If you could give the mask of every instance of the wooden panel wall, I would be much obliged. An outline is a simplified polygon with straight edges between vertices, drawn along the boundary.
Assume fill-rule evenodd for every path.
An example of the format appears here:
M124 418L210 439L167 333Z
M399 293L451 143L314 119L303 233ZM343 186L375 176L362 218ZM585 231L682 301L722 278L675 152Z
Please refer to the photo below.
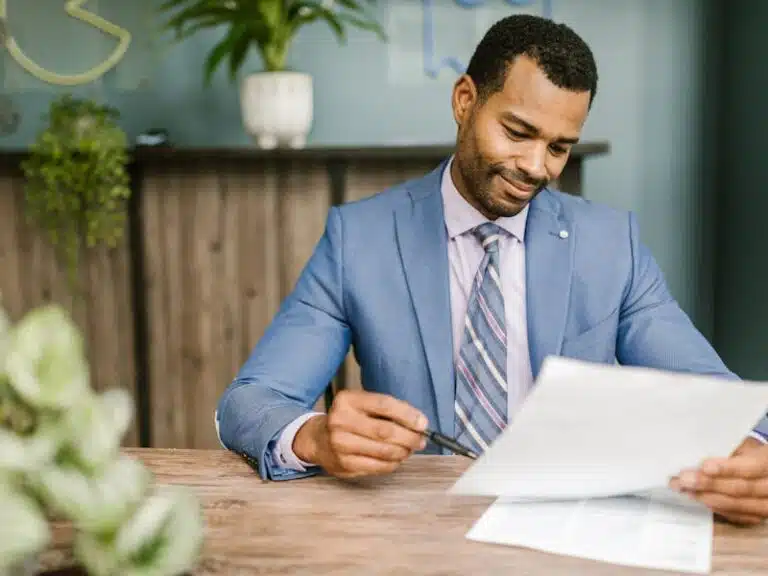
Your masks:
M299 167L288 161L264 160L252 163L211 162L194 167L169 164L144 173L141 214L145 232L142 241L145 264L149 341L151 440L152 446L214 448L219 446L212 420L219 396L230 383L275 314L283 297L291 290L323 231L331 200L326 168L322 162L303 162Z
M324 229L329 206L334 202L327 170L323 162L260 161L253 163L216 161L199 165L192 170L170 163L144 172L141 214L144 233L142 240L146 274L146 301L149 336L150 425L152 446L218 448L212 416L219 398L265 330L282 300L292 289ZM434 161L369 161L353 162L346 170L344 202L363 198L434 168ZM360 387L359 368L350 354L344 366L343 386ZM315 408L323 409L322 398Z
M51 302L57 303L68 310L83 333L91 369L91 384L97 390L119 387L125 388L136 398L133 309L130 288L131 269L128 254L128 236L118 248L111 250L101 248L84 253L78 276L84 288L80 297L70 289L65 268L57 258L52 246L36 227L29 224L24 213L23 180L21 175L12 170L4 170L0 175L0 302L14 322L33 308ZM136 414L132 426L124 440L126 446L138 446L138 414Z

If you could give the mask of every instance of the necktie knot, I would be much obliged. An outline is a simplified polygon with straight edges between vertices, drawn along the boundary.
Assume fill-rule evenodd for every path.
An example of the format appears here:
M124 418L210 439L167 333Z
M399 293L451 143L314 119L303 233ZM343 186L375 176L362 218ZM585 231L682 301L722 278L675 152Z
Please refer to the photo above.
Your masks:
M472 230L473 235L476 237L483 247L486 252L497 252L499 239L501 238L502 230L498 225L490 222L487 222L478 226Z

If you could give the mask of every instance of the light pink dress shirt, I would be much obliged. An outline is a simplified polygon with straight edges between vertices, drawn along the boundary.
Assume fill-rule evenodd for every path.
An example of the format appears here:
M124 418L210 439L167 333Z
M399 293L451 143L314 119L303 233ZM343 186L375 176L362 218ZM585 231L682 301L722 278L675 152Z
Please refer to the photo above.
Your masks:
M527 206L521 213L513 217L498 218L495 223L508 233L500 239L500 271L505 307L507 343L508 418L512 417L525 398L531 387L532 380L527 333L524 238L528 211ZM450 271L450 293L454 348L454 355L457 356L463 333L464 320L473 280L484 255L484 250L476 238L471 234L471 230L488 220L466 201L457 191L450 174L451 160L443 173L441 191L443 200L445 223L448 236L448 256ZM318 414L314 412L301 416L285 428L274 447L272 455L275 463L284 467L303 472L309 464L298 459L292 449L293 440L298 429L310 418Z

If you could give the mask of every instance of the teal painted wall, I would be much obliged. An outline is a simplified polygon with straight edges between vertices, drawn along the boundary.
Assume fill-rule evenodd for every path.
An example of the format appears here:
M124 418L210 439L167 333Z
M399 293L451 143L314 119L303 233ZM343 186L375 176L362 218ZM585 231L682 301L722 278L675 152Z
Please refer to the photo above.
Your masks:
M707 5L699 0L551 0L552 17L575 27L593 47L600 67L600 91L584 133L585 140L610 140L612 154L589 161L585 176L586 197L637 212L645 239L661 263L672 291L708 337L712 329L711 294L711 269L709 254L701 249L706 236L706 219L697 215L707 194L703 162L708 136L703 99ZM451 142L455 136L448 97L457 72L445 67L436 78L425 75L423 41L424 9L419 0L380 1L379 15L393 40L385 45L369 35L353 30L348 44L340 47L324 26L307 29L299 36L289 61L292 67L313 73L315 80L315 121L309 145L435 144ZM99 82L82 88L79 93L112 102L122 110L125 127L131 136L146 128L167 127L176 144L192 146L249 145L241 127L237 90L220 71L211 89L201 88L201 64L217 33L204 33L180 46L167 46L153 28L152 0L93 0L87 5L136 34L125 62ZM57 0L8 0L10 28L30 55L57 72L74 72L94 64L111 50L114 42L64 17ZM453 0L432 0L436 55L466 60L488 25L513 9L504 0L487 0L482 7L470 10L459 7ZM15 148L26 145L41 126L39 119L55 90L22 72L6 55L1 72L4 89L25 112L18 133L0 138L0 147ZM546 10L546 0L536 0L529 6L514 10L541 13ZM256 55L247 62L245 72L261 69Z
M339 45L329 28L322 23L303 28L293 47L289 61L290 68L313 73L315 85L315 119L309 145L355 146L447 143L454 137L448 95L457 73L447 66L433 78L424 71L431 66L425 57L434 52L435 59L452 56L466 63L476 42L492 22L513 11L543 14L552 0L516 0L518 7L510 6L509 0L486 0L470 10L459 5L479 0L430 0L424 5L421 0L385 0L378 3L376 15L390 36L385 44L371 34L350 28L347 45ZM134 40L125 60L99 82L80 88L76 92L113 102L122 110L124 126L131 135L157 125L168 129L176 143L185 146L238 146L250 144L240 121L238 83L231 83L223 67L217 74L212 88L202 87L203 60L223 31L205 31L177 46L158 30L159 21L154 10L160 0L92 0L85 6L131 32ZM64 0L7 0L9 28L29 56L49 69L62 73L82 71L101 61L117 45L114 39L64 14ZM38 119L54 93L64 91L31 77L6 55L3 62L4 88L22 101L26 120L17 134L0 142L7 147L28 144L39 127ZM261 70L260 58L254 49L240 76ZM423 32L427 22L435 38L425 51Z
M716 345L732 369L748 379L768 380L768 270L766 266L765 248L768 243L768 226L765 221L768 210L768 173L765 169L765 137L768 132L768 77L765 63L768 58L768 38L765 33L768 22L768 3L761 0L744 0L731 3L723 13L725 48L723 55L723 90L719 155L717 219L718 223L715 312Z

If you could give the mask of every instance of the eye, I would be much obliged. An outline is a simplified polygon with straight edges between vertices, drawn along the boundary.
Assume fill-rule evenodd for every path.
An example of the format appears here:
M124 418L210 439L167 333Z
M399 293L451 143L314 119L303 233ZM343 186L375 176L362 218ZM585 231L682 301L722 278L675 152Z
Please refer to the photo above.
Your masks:
M527 134L521 132L513 129L505 125L504 128L509 137L514 140L522 140L528 138Z
M561 145L555 144L553 144L549 146L549 148L551 153L556 156L559 156L564 154L567 153L567 148Z

